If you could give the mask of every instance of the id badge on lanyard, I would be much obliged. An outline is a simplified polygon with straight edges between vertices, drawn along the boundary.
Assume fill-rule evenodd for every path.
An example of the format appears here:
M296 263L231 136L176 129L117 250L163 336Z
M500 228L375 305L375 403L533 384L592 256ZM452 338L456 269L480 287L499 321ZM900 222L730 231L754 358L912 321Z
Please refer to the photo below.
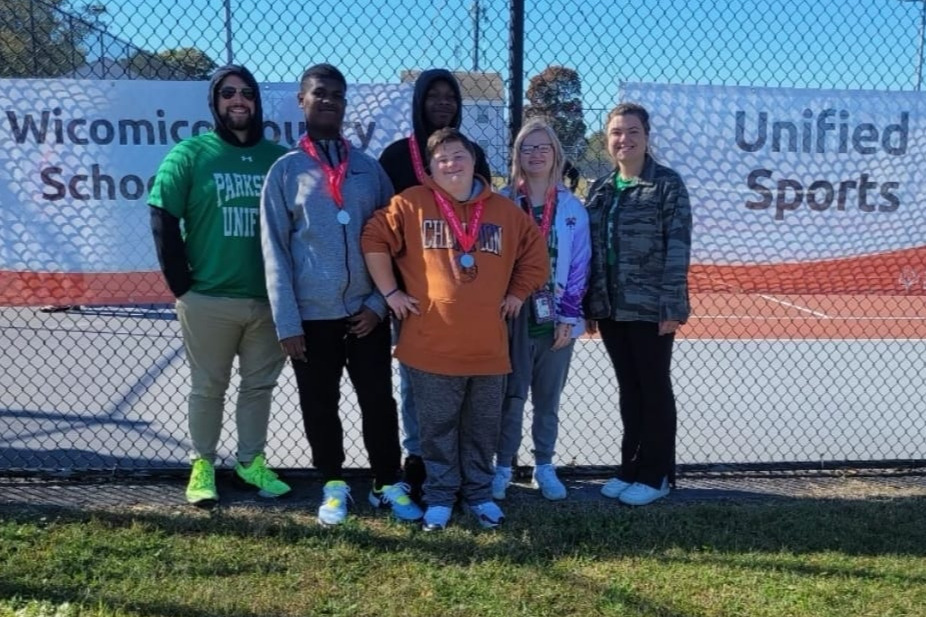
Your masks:
M531 298L534 320L538 324L544 324L554 321L555 315L555 310L554 297L552 292L548 290L542 290L532 294Z
M555 305L553 293L548 289L543 289L532 294L531 299L532 314L534 323L539 324L552 323L555 319ZM553 213L556 203L556 190L551 185L546 194L542 217L539 225L542 236L548 242L553 219ZM521 197L524 211L531 215L531 202L527 193L522 188Z

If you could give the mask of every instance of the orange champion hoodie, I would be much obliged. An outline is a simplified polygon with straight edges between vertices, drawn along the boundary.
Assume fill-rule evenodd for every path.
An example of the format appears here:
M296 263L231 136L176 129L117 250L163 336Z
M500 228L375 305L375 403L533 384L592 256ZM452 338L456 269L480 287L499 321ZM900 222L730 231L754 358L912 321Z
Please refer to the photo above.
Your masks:
M506 325L500 314L500 306L507 293L525 301L549 280L549 259L546 244L536 224L509 199L491 192L484 180L478 196L461 203L434 184L412 187L393 197L388 206L376 212L365 227L362 236L363 253L386 253L391 255L402 276L407 294L419 301L419 315L411 315L403 322L395 356L406 365L430 373L455 376L503 375L511 372ZM459 260L462 252L434 197L434 189L442 192L466 228L476 203L485 199L479 234L472 252L475 259L474 267L464 269ZM530 310L526 302L521 310Z

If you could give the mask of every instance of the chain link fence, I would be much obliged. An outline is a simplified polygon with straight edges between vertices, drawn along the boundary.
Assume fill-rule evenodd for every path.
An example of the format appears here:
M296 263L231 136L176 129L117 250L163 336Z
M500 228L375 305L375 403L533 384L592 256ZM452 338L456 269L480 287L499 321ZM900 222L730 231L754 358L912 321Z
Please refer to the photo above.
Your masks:
M464 130L485 148L497 186L505 182L512 134L523 118L538 115L551 119L580 175L578 194L612 167L605 148L604 117L620 97L663 86L652 105L654 151L677 167L687 182L725 195L744 178L707 171L712 148L685 153L686 139L724 122L709 106L737 95L770 101L784 90L796 97L824 90L880 98L868 108L897 105L896 121L874 139L858 118L822 114L810 106L791 121L768 118L768 138L776 147L881 143L886 151L921 147L914 127L920 99L926 2L894 0L744 2L546 1L531 2L415 0L399 3L354 0L332 3L122 0L85 4L60 0L3 0L0 9L1 132L15 146L35 137L47 162L64 157L69 134L118 135L115 124L94 115L123 81L197 82L228 61L244 64L294 108L296 83L304 67L324 60L340 67L352 86L411 83L420 70L438 66L455 71L464 92ZM137 175L116 177L78 157L71 162L82 176L46 171L37 190L25 181L36 165L14 147L0 155L8 188L0 194L0 355L0 470L146 470L185 467L187 454L185 399L189 381L178 325L157 273L117 281L118 293L100 294L93 274L56 279L60 272L100 273L106 256L86 256L85 241L138 256L136 271L151 263L144 186L169 143L159 143ZM926 354L921 255L875 281L855 268L838 275L853 285L821 284L793 258L787 286L770 269L743 276L737 259L692 270L693 316L677 339L673 370L679 409L678 461L683 465L769 466L920 463L926 456L926 422L922 409ZM558 464L598 467L617 465L621 430L613 370L599 341L589 337L578 342L562 404ZM289 468L311 467L292 371L287 366L276 389L268 448L272 465ZM844 185L799 185L759 175L750 186L754 207L790 226L808 209L826 211ZM738 254L742 247L763 246L761 232L718 225L695 226L695 237L715 254ZM355 399L345 379L342 404L349 467L366 468ZM812 260L826 236L792 231L788 241L794 255ZM920 171L901 165L891 170L913 185L899 211L915 210ZM235 448L231 391L220 451L225 463L233 462ZM740 142L758 148L762 121L746 115ZM83 191L106 207L88 219L74 195ZM29 87L50 95L31 101L31 127L18 104ZM926 237L921 214L905 227L913 237ZM798 171L814 161L806 149L791 162ZM882 224L874 238L889 245L896 234ZM158 120L143 98L127 105ZM43 295L42 280L58 285L65 293ZM520 458L530 461L529 422ZM857 237L861 252L872 253L870 237ZM884 219L894 204L881 188ZM24 287L21 271L34 271L34 283ZM720 206L693 200L695 212ZM77 109L88 123L67 124ZM193 103L208 120L204 96Z

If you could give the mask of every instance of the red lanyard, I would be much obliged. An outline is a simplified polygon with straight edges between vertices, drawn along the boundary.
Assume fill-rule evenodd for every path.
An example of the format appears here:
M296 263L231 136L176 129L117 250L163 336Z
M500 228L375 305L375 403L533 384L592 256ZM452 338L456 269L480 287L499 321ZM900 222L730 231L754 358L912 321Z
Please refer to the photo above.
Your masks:
M350 149L350 143L342 137L341 139L344 149L344 155L341 161L336 168L325 163L319 156L316 147L312 141L307 135L303 135L300 139L299 144L303 151L320 165L325 175L329 191L336 204L339 209L343 207L344 203L342 191L342 185L347 173L348 161Z
M551 185L546 192L544 206L540 224L539 223L540 230L544 238L547 239L551 228L557 192L556 185ZM520 187L520 191L527 206L528 213L532 215L533 219L532 205L529 193L524 182Z
M427 176L424 166L422 156L413 132L408 138L410 153L415 174L419 183L425 184L425 179Z
M442 215L451 228L452 232L459 243L464 253L469 254L474 247L479 234L480 224L484 209L485 204L484 200L477 202L474 206L472 215L466 230L464 230L460 219L456 214L452 206L443 194L436 190L433 190L434 195L440 211Z

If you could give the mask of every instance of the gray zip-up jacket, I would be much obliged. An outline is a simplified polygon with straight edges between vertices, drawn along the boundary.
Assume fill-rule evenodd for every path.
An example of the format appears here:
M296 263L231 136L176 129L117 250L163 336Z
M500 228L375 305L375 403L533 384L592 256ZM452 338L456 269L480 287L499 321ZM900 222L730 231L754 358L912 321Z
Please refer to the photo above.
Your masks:
M584 304L587 318L656 322L671 320L685 322L691 313L687 279L691 249L692 218L687 190L680 176L670 168L658 164L648 155L639 182L615 194L614 173L598 179L590 189L586 204L589 217L592 246L592 259L588 290Z
M368 273L360 246L362 228L376 210L386 205L393 195L393 188L386 174L375 160L354 147L350 149L347 174L343 184L344 209L351 218L346 226L338 222L338 208L329 190L324 172L320 165L297 147L276 161L267 174L262 192L260 210L262 250L265 264L268 295L279 340L303 334L302 321L339 319L356 314L366 305L384 319L387 309L386 301L376 289Z

